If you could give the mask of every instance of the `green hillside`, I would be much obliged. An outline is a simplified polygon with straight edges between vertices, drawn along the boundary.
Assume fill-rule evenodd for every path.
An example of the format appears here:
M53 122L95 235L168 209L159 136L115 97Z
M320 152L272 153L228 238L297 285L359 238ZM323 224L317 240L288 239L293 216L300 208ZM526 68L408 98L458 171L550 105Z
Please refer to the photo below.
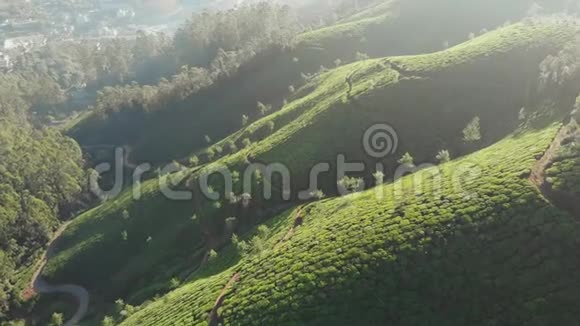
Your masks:
M557 20L541 20L512 25L443 52L425 55L365 60L334 69L317 77L296 93L292 101L279 111L248 126L219 143L223 145L232 142L242 149L205 167L205 172L226 164L231 170L241 171L248 161L284 162L297 178L292 190L299 190L313 163L335 159L336 153L346 153L349 160L361 159L368 161L360 145L361 135L368 126L379 121L386 121L398 130L401 141L399 153L385 162L390 169L404 152L412 153L417 162L432 162L438 151L447 147L455 157L473 151L474 147L466 147L461 139L461 131L474 116L481 116L483 139L477 146L489 145L511 133L518 124L518 111L525 106L535 85L538 64L547 54L555 52L576 35L577 26L569 22ZM63 235L58 244L59 252L49 263L44 274L55 282L75 282L112 298L137 292L146 284L166 283L172 278L194 269L209 249L222 247L224 240L223 227L226 216L237 216L242 231L263 219L258 212L269 207L275 209L281 203L260 201L256 191L254 208L247 211L223 201L218 205L211 202L171 202L159 192L156 179L142 183L146 194L139 200L132 199L129 192L80 216ZM324 192L329 195L336 193L336 176L325 176L321 182ZM274 132L263 134L263 129L272 121L275 127ZM214 191L221 192L224 186L214 181ZM241 143L247 137L253 143L244 149ZM352 81L352 91L346 83L349 77ZM192 172L192 178L198 178L201 172ZM428 128L433 125L442 126L435 131ZM128 240L123 240L122 231L126 231ZM365 177L375 171L365 171Z
M527 179L530 170L554 137L557 128L553 126L545 129L521 131L490 147L471 155L436 168L425 170L381 188L385 198L377 198L377 189L346 197L318 202L304 208L304 225L295 230L291 238L279 246L274 245L287 233L284 228L273 232L262 254L243 258L237 263L226 256L209 264L223 265L223 272L210 276L198 275L188 284L149 305L121 325L169 325L206 324L211 309L222 288L235 272L241 277L228 291L219 313L223 324L372 324L420 325L426 322L450 325L517 325L574 324L578 317L575 298L579 287L574 271L580 224L576 219L550 204ZM289 228L296 213L292 212L275 218L273 223L285 224ZM472 168L477 174L466 174L461 188L457 183L457 174Z
M0 52L0 326L45 325L119 326L210 325L428 325L535 326L580 324L580 283L577 279L580 219L580 3L572 0L369 0L297 1L243 0L227 9L197 10L169 35L161 25L141 30L130 7L112 3L88 13L55 0L46 6L63 13L34 22L35 12L7 11L0 30L23 33ZM187 13L176 5L175 16ZM89 38L78 38L95 29Z
M330 68L355 61L366 55L376 58L387 56L434 52L443 49L445 44L452 45L461 43L468 39L470 33L477 35L501 25L507 21L521 19L533 1L521 0L507 2L498 0L466 4L459 0L431 1L421 0L401 1L381 1L352 15L341 18L333 25L299 34L293 41L291 47L264 51L230 77L219 81L218 85L204 90L183 100L178 99L168 104L138 112L132 107L122 108L110 118L103 121L98 114L89 115L70 130L70 134L83 145L106 144L132 146L135 160L162 163L178 160L206 147L205 134L215 141L224 138L241 127L242 115L247 115L252 121L262 118L255 107L258 101L272 106L274 110L281 108L284 97L290 100L293 96L288 90L289 86L299 87L305 83L304 76L316 74L323 67ZM501 5L502 11L495 10ZM414 33L402 33L407 30Z

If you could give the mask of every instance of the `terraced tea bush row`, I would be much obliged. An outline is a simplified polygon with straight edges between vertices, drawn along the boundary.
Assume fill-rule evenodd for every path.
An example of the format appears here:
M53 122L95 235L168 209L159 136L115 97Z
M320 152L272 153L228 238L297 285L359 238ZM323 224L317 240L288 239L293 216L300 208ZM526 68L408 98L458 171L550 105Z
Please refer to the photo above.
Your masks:
M240 171L250 162L283 162L298 181L306 178L311 167L322 161L335 161L337 152L347 153L349 159L367 159L360 143L361 135L369 125L387 117L406 144L397 157L408 151L418 163L433 160L440 149L440 139L446 140L447 148L456 158L462 151L461 131L474 116L480 116L484 141L491 143L510 130L510 118L505 118L500 131L494 129L498 116L517 118L529 80L523 74L507 86L503 79L514 74L515 67L523 71L534 70L547 51L555 50L573 37L577 27L569 23L549 21L517 24L474 40L463 46L451 48L442 53L391 59L372 59L338 67L319 76L298 92L295 99L280 110L249 125L217 144L225 149L228 142L238 143L245 138L253 138L251 145L190 173L195 180L205 171L214 171L224 167ZM258 221L257 212L246 212L246 219L242 221L238 208L225 201L175 202L168 200L159 191L156 179L143 183L145 196L140 200L133 200L130 189L117 199L86 213L73 223L62 239L57 256L49 262L44 274L53 281L72 282L94 289L113 289L112 299L129 292L140 291L139 282L166 283L181 269L188 269L202 261L205 247L219 239L226 217L239 216L241 226L246 228ZM476 85L502 85L495 88L485 87L486 92L463 81L462 73L451 68L451 63L442 63L442 57L457 58L456 63L474 65L479 77L484 71L486 77L478 78ZM418 60L423 63L433 59L433 64L422 68L421 77L405 75L393 62L410 64ZM321 190L331 197L336 191L336 182L331 175L324 175ZM271 122L281 128L264 139L254 136ZM276 201L266 202L253 194L255 208L268 209L280 205ZM537 61L516 62L522 52L528 52ZM428 127L435 123L446 127L434 136ZM445 64L447 75L443 77L437 73L439 63ZM211 182L215 191L224 195L223 184ZM127 220L122 218L123 211L128 211L131 218ZM511 204L502 202L503 197L497 197L498 206ZM350 92L346 81L348 77L353 84ZM295 182L294 188L301 189L301 182ZM127 231L127 241L119 234ZM487 41L493 50L485 50ZM417 88L424 96L417 98ZM190 220L195 213L197 221ZM368 171L369 176L376 171ZM537 78L535 73L529 77Z
M462 325L518 324L541 325L549 320L568 325L578 318L573 308L579 285L573 273L576 267L573 258L577 249L580 226L577 220L547 203L527 180L527 175L537 156L541 155L556 133L556 126L542 131L532 131L514 136L468 157L443 165L440 172L443 176L442 194L433 195L437 185L426 182L418 192L416 175L403 178L400 183L382 186L387 198L377 199L376 189L342 198L326 200L306 207L304 223L286 243L257 257L246 257L232 268L210 278L200 279L170 294L171 303L151 305L128 320L122 325L173 325L185 322L203 325L219 291L217 279L224 285L235 271L242 276L228 293L219 314L225 324L313 324L352 323L416 325L428 322ZM453 187L452 172L466 164L481 169L477 177L464 179L466 187L460 192ZM424 181L432 180L433 170L418 172ZM275 218L290 225L292 214ZM274 232L273 242L284 232ZM211 285L212 291L198 291Z

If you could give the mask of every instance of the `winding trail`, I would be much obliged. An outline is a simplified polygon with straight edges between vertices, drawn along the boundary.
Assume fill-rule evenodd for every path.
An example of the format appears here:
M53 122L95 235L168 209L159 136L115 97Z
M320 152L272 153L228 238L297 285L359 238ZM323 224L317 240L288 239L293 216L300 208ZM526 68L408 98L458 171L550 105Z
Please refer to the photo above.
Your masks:
M34 273L29 287L34 290L37 294L43 294L62 293L67 294L75 298L78 303L78 309L71 319L63 324L65 326L76 326L83 318L87 312L90 298L89 293L86 289L80 286L71 284L61 285L52 285L48 283L42 278L41 274L49 259L53 256L55 247L54 245L56 240L61 236L71 222L67 222L57 230L48 245L48 248L37 265L35 273Z
M241 272L236 272L229 280L228 282L221 291L218 297L215 302L213 307L208 316L208 322L209 326L219 326L220 318L218 312L219 308L223 305L228 289L232 287L241 277ZM305 206L301 205L298 210L295 217L293 226L289 229L285 235L274 247L274 249L278 247L283 243L290 239L293 234L295 229L303 224L303 218L302 210Z
M219 323L218 309L220 308L224 301L228 289L233 286L233 284L239 280L241 276L239 272L233 275L225 286L220 293L214 304L214 306L211 311L208 318L208 322L209 326L217 326Z
M554 190L551 185L547 180L546 172L553 164L557 154L561 148L565 139L573 135L575 133L569 124L561 128L551 144L544 154L536 163L532 169L528 180L537 188L545 198L548 201L557 207L566 211L573 216L580 218L580 199L569 193Z
M275 249L277 248L290 239L293 235L297 227L301 226L303 224L304 218L302 212L303 206L300 206L296 214L293 225L274 247Z

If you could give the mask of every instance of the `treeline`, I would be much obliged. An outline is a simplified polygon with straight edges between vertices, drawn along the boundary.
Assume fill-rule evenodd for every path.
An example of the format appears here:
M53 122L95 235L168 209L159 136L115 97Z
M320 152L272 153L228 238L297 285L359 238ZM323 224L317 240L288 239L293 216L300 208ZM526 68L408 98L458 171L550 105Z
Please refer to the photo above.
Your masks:
M106 87L131 88L134 92L116 91L117 94L133 94L137 97L112 101L119 104L128 102L143 103L143 98L150 98L152 86L159 88L159 94L165 94L162 89L167 89L168 81L180 83L181 79L192 77L190 72L183 73L183 66L200 67L206 71L196 70L196 75L212 75L212 80L233 72L244 62L270 44L287 44L298 28L290 8L261 3L224 12L207 12L196 14L181 27L173 39L162 33L151 34L140 32L135 39L121 39L75 42L60 42L51 44L16 58L13 69L20 74L44 80L54 90L57 84L61 90L53 93L67 95L70 90L87 90L95 92ZM55 113L55 106L45 105L35 108L41 112ZM142 96L134 94L135 82L142 86ZM108 105L102 102L95 105L100 108ZM111 111L119 111L120 107L110 107ZM111 89L103 89L102 93L111 93ZM208 86L202 82L197 88ZM202 76L194 80L205 79ZM145 106L152 107L148 102ZM63 104L64 100L57 103Z
M171 109L183 105L183 100L201 90L207 89L218 81L227 79L236 73L239 68L267 49L274 48L282 48L290 46L294 36L302 29L290 7L266 3L259 3L224 12L207 12L196 14L182 26L176 34L172 44L165 53L165 62L170 62L180 67L175 75L169 78L161 78L156 85L143 85L136 82L125 85L106 87L99 91L92 115L75 128L82 133L103 128L110 130L128 130L139 118L138 114L143 114Z
M22 266L30 266L37 257L38 250L45 246L54 231L60 224L59 220L68 216L80 207L78 197L84 186L84 173L82 169L82 153L75 142L54 130L35 126L31 121L29 111L34 102L42 99L43 94L50 93L49 89L31 93L30 87L36 82L17 75L0 76L0 264L0 320L7 318L7 310L19 301L23 280L17 279L16 273Z
M145 83L156 83L160 76L173 74L175 70L175 63L168 62L166 53L171 39L162 33L148 34L140 32L135 39L88 40L79 42L53 42L32 51L20 54L14 57L11 73L22 76L26 79L33 79L38 81L32 85L54 95L46 98L51 100L45 103L33 103L32 109L42 114L65 114L69 111L83 108L67 103L67 100L78 95L74 93L87 92L82 96L87 96L106 86L123 84L135 80Z
M175 53L180 64L205 67L210 65L218 55L220 51L230 52L249 51L257 52L272 44L288 44L298 30L297 21L293 11L287 6L279 6L266 2L245 6L237 9L212 13L206 12L195 14L179 29L175 36L174 43Z
M176 63L181 69L170 79L162 78L156 86L138 86L134 84L103 89L96 103L96 111L101 117L127 109L141 108L145 112L167 108L194 93L211 85L220 78L228 77L237 71L239 67L265 49L274 45L283 47L289 45L294 36L300 30L297 21L289 7L275 5L265 2L223 12L206 12L195 14L177 31L171 47L166 53L166 61Z
M133 50L130 56L137 67L133 73L134 81L141 85L139 93L135 84L115 86L116 90L109 88L103 89L95 106L101 117L107 113L140 107L147 111L152 111L154 107L160 108L158 104L166 102L161 99L168 94L167 89L174 88L179 100L211 85L220 78L226 78L237 72L240 67L261 52L274 47L281 48L289 47L298 33L312 27L304 25L295 11L288 6L282 6L266 2L256 3L225 11L195 13L180 27L171 41L160 36L154 37L143 34L138 36ZM323 17L332 22L338 19L338 15L352 12L356 6L349 1L339 1L332 6L333 12ZM113 71L126 73L119 76L128 76L126 65L120 64ZM111 50L107 58L123 57L122 52ZM103 94L116 95L114 100L106 99ZM362 3L367 5L377 0L367 0ZM159 98L151 97L152 92L157 92ZM158 90L153 90L151 86L156 86Z

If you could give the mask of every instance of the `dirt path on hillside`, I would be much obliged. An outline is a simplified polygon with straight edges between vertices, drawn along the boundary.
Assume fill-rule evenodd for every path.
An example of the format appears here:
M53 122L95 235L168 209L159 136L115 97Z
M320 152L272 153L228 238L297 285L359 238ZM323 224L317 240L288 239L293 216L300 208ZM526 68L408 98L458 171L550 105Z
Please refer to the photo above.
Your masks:
M218 310L223 304L228 289L232 287L241 277L241 273L237 272L232 276L228 282L224 287L217 298L211 311L208 317L209 326L217 326L219 323L219 319ZM292 236L294 232L297 227L302 225L303 221L303 216L302 212L303 206L301 206L298 210L295 217L293 226L289 229L282 239L273 247L276 248L286 241Z
M218 309L221 307L225 299L226 294L228 289L233 286L235 282L237 282L242 275L238 272L233 275L225 286L220 293L220 294L216 300L212 309L209 315L208 320L209 326L217 326L219 323Z
M48 283L42 278L41 274L50 258L54 255L55 246L55 242L62 234L70 224L73 221L70 221L61 226L55 233L49 243L46 251L38 262L30 284L30 289L32 289L34 293L41 294L62 293L67 294L75 298L78 303L78 308L76 312L70 320L63 324L65 326L74 326L78 324L87 313L89 302L89 294L87 290L80 286L70 284L62 285L52 285Z
M546 172L553 164L557 154L561 148L564 140L568 137L573 135L573 129L568 125L561 128L549 147L543 155L532 168L529 180L532 184L538 188L547 201L559 208L566 211L573 216L580 218L580 199L569 193L554 190L549 182L547 182Z
M278 247L291 238L295 231L295 229L303 224L303 220L304 218L302 212L302 208L304 207L300 207L297 212L294 221L293 225L274 247L274 249L278 248Z

